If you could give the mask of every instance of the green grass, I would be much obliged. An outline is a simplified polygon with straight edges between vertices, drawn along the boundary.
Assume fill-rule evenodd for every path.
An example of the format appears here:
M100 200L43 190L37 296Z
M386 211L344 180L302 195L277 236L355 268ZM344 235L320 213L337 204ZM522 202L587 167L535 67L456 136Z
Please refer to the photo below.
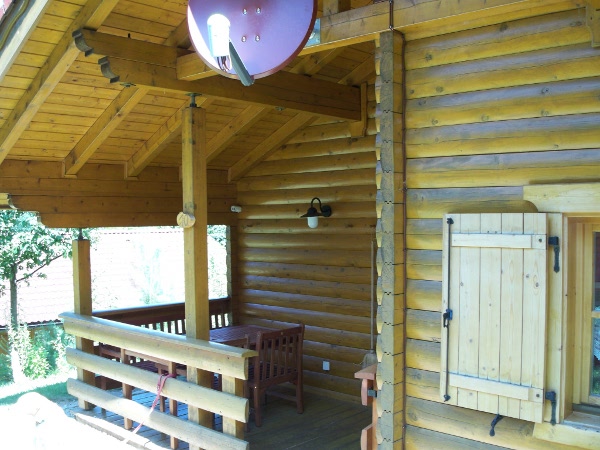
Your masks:
M600 395L600 365L599 365L593 368L592 382L593 384L591 391L592 395Z
M40 380L32 380L20 385L14 383L2 386L0 386L0 405L10 405L16 403L19 398L24 394L30 392L36 392L53 402L68 400L73 400L76 398L68 394L66 387L66 375L55 376Z

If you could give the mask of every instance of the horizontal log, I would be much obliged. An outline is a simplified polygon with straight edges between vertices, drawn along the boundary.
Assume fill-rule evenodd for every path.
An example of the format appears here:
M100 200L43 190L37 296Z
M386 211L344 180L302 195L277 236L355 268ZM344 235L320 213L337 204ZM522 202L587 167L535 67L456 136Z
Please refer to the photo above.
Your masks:
M94 317L79 315L72 313L63 313L59 316L64 322L65 331L78 337L100 342L170 361L212 372L247 380L248 372L248 359L256 354L254 351L231 347L225 345L147 329Z
M590 150L569 150L542 152L449 157L445 158L429 158L410 160L407 165L410 174L407 178L407 183L410 188L464 187L497 186L519 186L537 184L542 182L549 183L583 182L593 179L600 171L600 148Z
M589 31L585 29L585 10L581 8L558 13L512 21L510 25L505 22L484 27L450 34L444 34L421 40L409 41L406 47L405 57L407 70L462 62L544 49L589 42Z
M515 449L548 450L548 443L534 438L533 433L534 423L506 417L495 427L495 436L490 436L490 424L496 415L434 402L408 397L406 405L406 415L407 425L460 437L467 437L473 440L503 447ZM553 442L552 448L558 450L565 450L572 447Z
M320 172L333 172L342 170L374 168L376 161L375 154L372 150L371 152L349 153L334 156L328 155L323 156L307 157L289 160L264 161L247 173L247 176L279 175L283 174L302 173L309 177L309 173Z
M372 152L375 145L375 136L368 136L359 138L345 138L308 142L288 143L282 146L274 153L265 160L267 161L286 160L302 158L309 158L321 156L334 156L348 154L355 154L364 152L368 153Z
M376 224L374 218L364 219L348 218L350 219L338 219L332 217L319 220L319 227L309 231L313 234L334 234L353 235L357 234L361 235L365 234L374 233ZM242 232L247 233L305 233L308 228L305 219L296 218L298 219L254 220L239 220L238 224Z
M172 213L164 213L160 214L156 213L142 214L138 213L122 214L101 214L79 213L70 214L64 213L60 214L42 213L40 216L41 223L50 228L71 228L122 227L151 226L176 226L176 214Z
M305 386L312 386L329 391L345 394L356 397L360 392L360 380L356 380L351 378L344 378L331 375L308 371L305 371L303 377Z
M442 401L440 394L440 373L417 369L409 368L406 371L405 381L406 379L406 395L413 397L431 401L440 402Z
M442 221L437 219L411 219L407 221L406 230L407 248L411 249L434 250L442 250Z
M587 43L533 51L515 55L508 55L462 63L452 64L436 67L419 69L408 71L406 75L407 88L407 97L411 99L464 92L481 91L492 88L526 85L577 78L584 78L597 76L597 69L600 59L596 51Z
M353 300L337 297L330 297L311 295L258 290L246 289L242 289L238 294L238 300L241 302L282 307L287 308L301 308L308 311L341 314L358 317L364 317L369 316L370 307L368 301L358 300Z
M322 369L323 365L323 359L310 356L305 354L303 360L303 366L306 371L317 373L321 373L337 377L349 379L354 379L354 374L360 366L356 364L339 361L328 357L327 359L330 363L330 368L327 372Z
M176 379L167 379L162 390L164 396L192 406L243 422L247 422L249 410L249 403L247 399L222 392ZM90 354L71 348L67 348L67 361L75 367L108 377L142 389L149 392L155 392L157 383L157 374L126 364Z
M310 204L310 200L304 203L262 206L249 205L242 207L242 211L238 215L239 219L243 220L280 219L298 219L306 212ZM332 215L339 219L368 218L375 218L376 215L375 206L372 201L360 202L345 202L339 203L333 206L327 202L322 200L322 204L329 204L332 208ZM330 218L322 218L319 222L327 221ZM216 208L209 204L209 211Z
M594 77L531 85L509 87L411 100L407 102L407 128L413 129L474 123L495 122L507 120L524 119L594 113L599 111L597 98L600 93L600 78ZM515 103L520 106L515 109Z
M600 113L590 113L561 116L479 123L409 130L406 134L406 152L408 158L462 155L533 152L596 148L600 137L600 132L596 126L600 118ZM406 167L409 173L415 169Z
M244 234L240 236L239 243L240 247L255 248L319 248L328 247L340 249L366 251L370 251L370 244L372 236L368 234L357 234L351 238L343 235L327 235L308 233L309 229L307 227L304 233L290 234L267 233L261 234Z
M405 450L415 450L425 448L442 448L446 450L500 450L505 448L488 444L443 433L429 430L413 426L407 426L405 434Z
M273 291L279 293L293 294L300 295L318 297L327 297L354 300L369 301L371 292L370 285L364 284L309 280L300 280L289 278L281 278L257 276L244 276L239 279L240 287L257 291Z
M433 250L407 250L406 263L407 277L411 279L421 279L438 281L442 281L442 258L441 251Z
M311 188L315 189L331 187L351 186L355 185L368 186L374 185L375 181L375 170L370 168L365 169L347 170L331 173L326 172L322 173L300 174L272 175L257 177L248 177L241 179L238 183L238 191L244 191L286 189L294 189Z
M407 217L423 219L441 218L447 213L467 213L472 212L483 213L500 212L504 213L513 212L537 212L536 207L529 202L523 200L523 187L486 187L484 188L458 188L436 189L409 189L407 193Z
M359 333L370 333L370 322L368 317L355 317L342 314L326 313L322 313L298 309L269 306L247 303L243 303L238 306L241 316L260 317L269 320L286 321L292 323L303 322L306 326L310 326L340 330L348 330Z
M237 201L242 205L267 205L290 204L301 204L307 208L315 193L315 188L308 188L304 189L261 191L240 191L237 196ZM374 183L371 187L362 185L358 186L322 187L318 187L318 192L319 198L327 204L334 204L337 202L353 202L374 201L377 189Z
M249 444L244 441L179 418L174 416L155 411L150 412L150 409L132 400L117 397L107 392L70 378L67 384L67 391L74 396L85 399L91 403L114 412L119 415L129 418L146 426L180 439L193 445L206 449L249 449Z
M442 299L442 284L440 281L428 280L413 280L409 279L407 282L407 290L406 297L407 307L413 309L418 310L441 311Z
M436 342L431 342L411 339L407 339L406 344L406 367L431 371L435 372L439 372L440 368L440 344Z
M239 270L242 275L268 276L274 276L282 278L287 278L307 280L351 283L364 284L370 283L370 268L346 267L305 264L283 264L275 262L264 262L254 261L242 264Z
M441 342L441 316L439 312L415 310L409 309L406 314L406 334L407 338L414 339L437 342Z
M247 249L239 249L239 257L240 261L249 262L253 261L272 262L307 264L318 262L320 264L331 266L358 267L370 267L370 257L368 253L359 251L329 250L324 250L310 249L304 250L294 249L290 250L276 249Z
M356 348L343 345L333 345L321 342L310 341L305 339L303 343L303 350L305 354L323 360L327 360L338 361L350 364L354 366L354 371L356 371L357 366L361 364L366 354L365 348Z
M339 358L348 362L355 362L360 360L363 356L365 351L369 346L370 339L368 334L322 327L305 325L305 338L306 346L314 352L309 354L319 355L323 351L327 351L331 348L335 349L340 353ZM268 327L269 328L284 328L292 326L298 322L283 322L275 320L266 319L256 316L242 316L241 319L244 324L250 324ZM326 350L316 350L322 347Z
M311 142L333 140L347 138L351 138L353 134L349 122L338 122L319 125L315 125L307 127L300 132L294 135L287 143L292 144L307 142ZM367 121L366 136L372 136L377 134L376 124L376 120L370 117Z

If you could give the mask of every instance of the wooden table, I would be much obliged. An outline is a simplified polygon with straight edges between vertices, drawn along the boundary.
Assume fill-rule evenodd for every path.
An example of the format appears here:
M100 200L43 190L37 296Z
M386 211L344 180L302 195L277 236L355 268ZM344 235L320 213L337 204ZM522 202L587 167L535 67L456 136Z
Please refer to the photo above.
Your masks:
M226 344L231 341L241 339L248 335L250 346L256 346L257 339L259 331L266 332L273 331L273 329L252 325L239 325L235 326L232 326L210 330L210 341Z

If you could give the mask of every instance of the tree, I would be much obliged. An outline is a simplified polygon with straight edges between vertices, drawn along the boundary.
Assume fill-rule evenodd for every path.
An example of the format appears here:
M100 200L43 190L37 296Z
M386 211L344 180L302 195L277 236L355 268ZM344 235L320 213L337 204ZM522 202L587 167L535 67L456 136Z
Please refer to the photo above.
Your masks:
M72 251L71 240L77 236L77 231L73 229L55 229L47 228L38 221L36 214L11 210L2 210L0 214L0 282L0 294L4 293L7 285L3 282L8 281L10 296L11 325L14 329L19 325L18 310L18 284L35 276L44 277L43 269L53 261L61 257L71 257Z

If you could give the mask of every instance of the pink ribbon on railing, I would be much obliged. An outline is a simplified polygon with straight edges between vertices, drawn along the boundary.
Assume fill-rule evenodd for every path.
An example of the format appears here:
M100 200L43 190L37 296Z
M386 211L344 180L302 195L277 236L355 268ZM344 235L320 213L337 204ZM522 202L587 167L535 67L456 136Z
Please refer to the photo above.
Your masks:
M152 404L149 412L147 417L149 417L152 412L158 403L162 394L162 391L165 383L168 378L176 378L177 374L161 374L158 381L157 386L157 394ZM138 426L133 430L133 434L136 434L143 425L143 421L138 424Z

